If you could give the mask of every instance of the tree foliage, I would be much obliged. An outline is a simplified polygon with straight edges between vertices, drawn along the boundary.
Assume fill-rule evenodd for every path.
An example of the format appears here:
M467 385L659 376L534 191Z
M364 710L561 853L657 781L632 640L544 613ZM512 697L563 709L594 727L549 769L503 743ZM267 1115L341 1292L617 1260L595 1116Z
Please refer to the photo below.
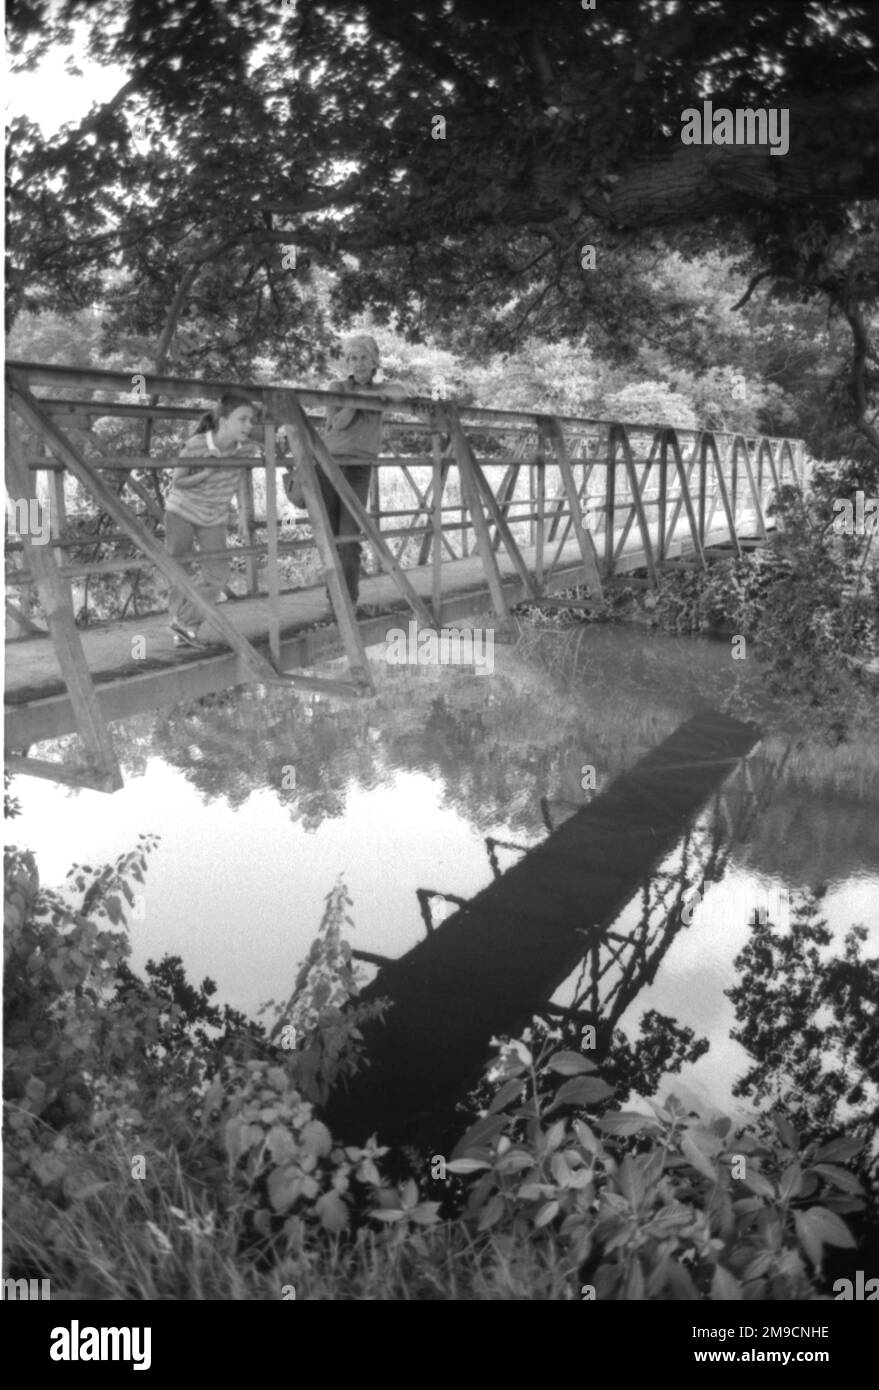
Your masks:
M775 1105L789 1117L796 1128L827 1147L824 1167L819 1169L836 1186L841 1197L852 1190L850 1174L843 1177L829 1164L857 1153L855 1172L870 1198L866 1209L852 1219L865 1259L873 1259L879 1250L879 1084L879 958L865 950L869 937L865 926L852 926L836 944L820 911L821 892L805 897L795 908L791 931L782 931L775 923L754 921L749 941L734 962L741 979L727 992L735 1007L737 1023L732 1035L749 1053L749 1067L736 1083L735 1092L760 1105Z
M875 1142L879 1112L877 1069L879 1062L879 958L863 953L869 934L864 926L850 928L838 954L829 949L834 943L816 896L797 905L791 931L783 931L775 923L754 921L749 941L734 963L742 978L728 993L736 1008L737 1026L733 1036L746 1047L752 1060L735 1093L783 1106L813 1133L828 1139L844 1127L847 1133ZM866 1167L879 1179L879 1155L874 1146L872 1160L868 1153Z
M45 143L27 116L11 122L11 311L48 304L77 308L107 292L115 328L154 335L162 361L179 318L178 362L238 362L267 342L291 365L304 365L324 346L327 327L309 281L310 267L323 265L339 275L334 301L340 313L394 314L408 332L514 345L527 321L540 335L580 336L587 326L620 351L655 313L650 261L723 247L785 294L824 292L858 334L864 303L875 301L879 269L874 197L877 191L877 13L871 4L813 5L702 0L684 7L655 0L608 0L588 13L565 0L549 0L538 16L525 0L427 0L413 13L388 0L333 4L302 0L296 9L249 0L158 0L31 2L10 8L12 57L26 66L85 26L92 60L118 63L127 75L115 97ZM681 146L680 113L705 96L732 107L790 109L791 149L783 159L757 148ZM282 247L293 240L300 254L295 269L283 269ZM583 272L579 250L596 245L597 270ZM445 120L445 139L434 139L436 115Z

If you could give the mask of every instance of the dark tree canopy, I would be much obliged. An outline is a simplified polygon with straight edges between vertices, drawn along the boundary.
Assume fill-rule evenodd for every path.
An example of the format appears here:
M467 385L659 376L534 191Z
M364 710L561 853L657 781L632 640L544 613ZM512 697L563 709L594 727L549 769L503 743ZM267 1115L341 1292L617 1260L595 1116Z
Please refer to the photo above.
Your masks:
M861 313L879 287L879 235L875 199L879 189L879 10L874 4L760 3L755 0L599 0L593 11L568 0L456 0L266 3L261 0L67 0L51 5L33 0L8 7L13 60L33 64L48 47L71 44L75 22L86 22L90 57L120 64L128 76L113 99L46 143L30 119L15 119L10 130L10 308L77 307L101 296L118 328L154 336L163 364L178 324L208 324L232 361L268 344L293 366L302 363L323 325L308 266L334 271L336 313L395 314L407 332L506 346L522 330L576 337L594 320L613 334L649 297L649 251L733 249L743 267L782 294L823 292L852 325L861 389L871 348ZM710 97L718 107L789 109L790 149L782 158L756 147L682 145L680 113ZM596 270L581 268L582 246L596 247ZM297 246L297 266L284 268L282 247Z

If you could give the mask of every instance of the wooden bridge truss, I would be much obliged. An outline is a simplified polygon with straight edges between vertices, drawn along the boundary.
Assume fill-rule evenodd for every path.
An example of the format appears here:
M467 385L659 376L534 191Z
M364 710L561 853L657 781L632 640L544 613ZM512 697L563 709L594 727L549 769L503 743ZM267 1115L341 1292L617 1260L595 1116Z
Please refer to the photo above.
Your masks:
M640 539L639 561L651 586L685 548L703 567L719 545L739 556L745 529L756 543L767 537L767 506L782 483L804 486L807 466L800 441L461 407L449 400L391 403L386 433L391 452L377 462L368 505L363 508L316 431L314 414L331 405L375 406L375 397L247 384L244 388L262 409L262 456L216 460L216 466L245 470L239 497L238 545L227 553L244 561L246 595L268 597L265 636L254 641L237 627L232 610L206 602L187 570L168 555L158 533L163 517L161 474L176 465L180 424L195 419L230 383L11 362L6 367L7 493L16 515L41 494L51 530L45 545L25 528L7 541L7 666L14 670L20 642L51 640L84 752L78 767L32 757L13 746L8 769L110 791L122 781L102 707L100 687L88 662L74 610L74 585L105 574L124 574L136 611L138 579L152 568L191 599L236 659L236 681L303 686L353 696L374 690L361 627L342 578L338 547L351 541L332 537L318 482L318 469L332 482L403 605L422 624L439 626L457 564L475 555L496 619L509 618L512 588L498 561L503 557L522 598L545 602L561 581L586 585L589 605L599 604L624 565L631 569L631 533ZM281 556L316 548L349 669L347 681L334 681L283 668ZM299 457L311 534L283 536L277 505L278 446L284 443ZM87 501L90 530L69 509L75 482ZM205 658L188 651L168 657L169 690L181 665ZM265 474L265 516L256 516L254 473ZM121 446L95 427L103 420L130 431ZM430 599L413 584L413 571L430 566ZM415 499L401 508L388 493L387 479ZM109 546L128 552L97 559L83 552ZM162 453L162 429L177 430L171 452ZM132 442L131 427L143 421L145 445Z

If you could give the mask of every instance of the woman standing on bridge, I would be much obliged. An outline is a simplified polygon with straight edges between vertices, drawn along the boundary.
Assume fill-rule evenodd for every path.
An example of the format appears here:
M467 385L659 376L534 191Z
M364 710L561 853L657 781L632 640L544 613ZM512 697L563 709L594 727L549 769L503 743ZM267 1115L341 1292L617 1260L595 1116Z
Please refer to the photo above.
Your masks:
M379 405L375 410L332 406L327 409L324 443L337 462L345 471L345 477L363 506L367 505L372 470L381 449L383 410ZM395 400L405 400L410 392L398 382L374 383L373 379L380 365L378 344L371 335L359 334L346 339L342 347L347 377L329 382L328 390L340 392L373 393ZM317 478L328 514L332 534L336 537L359 537L359 527L322 471L318 467ZM358 600L362 546L358 538L339 546L340 562L345 582L353 603ZM294 476L288 473L283 480L289 500L296 502L296 486Z
M242 478L242 469L210 467L181 466L175 469L165 511L165 545L170 556L182 561L192 556L197 542L199 551L225 551L230 503ZM250 439L254 423L254 404L244 392L231 388L221 396L215 412L206 412L181 452L181 459L210 459L240 452ZM168 600L175 645L207 646L198 632L204 618L199 609L176 588L171 588ZM201 560L202 580L198 587L210 602L217 603L223 594L230 573L226 556L215 554Z

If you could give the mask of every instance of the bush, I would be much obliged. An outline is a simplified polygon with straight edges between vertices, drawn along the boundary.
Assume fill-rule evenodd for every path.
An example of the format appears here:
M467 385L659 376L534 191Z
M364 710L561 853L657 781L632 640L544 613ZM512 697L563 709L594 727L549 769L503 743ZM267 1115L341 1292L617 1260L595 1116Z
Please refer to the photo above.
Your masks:
M350 950L342 934L350 902L341 883L330 892L320 931L287 1004L277 1009L273 1032L210 1003L211 981L192 989L176 957L149 968L144 982L128 970L124 917L155 841L144 835L138 849L100 870L75 865L69 876L79 904L42 888L32 854L13 848L6 853L7 988L5 1072L7 1269L10 1277L50 1277L54 1297L217 1298L298 1297L551 1298L666 1298L816 1298L825 1248L854 1244L841 1215L864 1207L859 1182L843 1164L860 1147L856 1141L803 1142L782 1115L736 1133L728 1119L696 1116L671 1097L651 1115L607 1108L614 1092L592 1061L546 1034L535 1055L522 1043L504 1045L484 1115L464 1135L439 1178L450 1175L446 1219L413 1176L389 1180L391 1156L374 1135L363 1147L339 1144L316 1112L321 1101L360 1064L358 1025L379 1006L359 1006ZM663 1047L689 1047L693 1039L670 1034Z
M857 665L879 657L879 567L867 568L869 555L836 543L811 515L808 506L792 491L785 493L781 513L784 529L765 547L743 557L711 563L706 571L690 567L664 576L658 593L647 600L653 624L675 632L745 637L750 653L766 665L768 693L785 698L792 708L826 710L828 720L835 720L840 711L866 709L869 693L858 683Z
M651 1115L603 1108L611 1090L596 1074L595 1064L577 1052L548 1050L535 1058L523 1044L505 1048L499 1091L487 1113L461 1140L447 1168L453 1173L476 1177L466 1203L466 1217L480 1231L495 1229L512 1242L543 1237L556 1242L568 1267L584 1276L583 1296L606 1299L815 1299L826 1246L853 1247L854 1241L840 1214L864 1208L859 1182L840 1164L863 1146L847 1138L824 1146L803 1143L784 1115L758 1119L751 1128L735 1132L729 1117L708 1118L689 1111L672 1095ZM563 1078L548 1106L540 1100L547 1074ZM601 1117L588 1124L581 1111L601 1106Z

